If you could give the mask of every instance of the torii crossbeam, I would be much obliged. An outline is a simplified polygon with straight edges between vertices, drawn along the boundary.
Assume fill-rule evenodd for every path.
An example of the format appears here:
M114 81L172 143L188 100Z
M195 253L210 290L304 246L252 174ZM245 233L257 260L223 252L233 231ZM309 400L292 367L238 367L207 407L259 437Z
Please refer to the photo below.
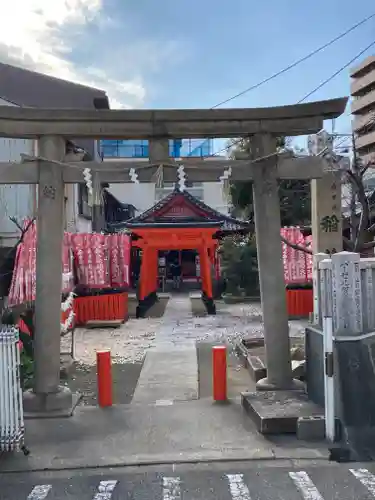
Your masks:
M225 158L213 160L200 161L182 160L174 162L155 164L139 161L77 162L69 162L65 159L55 164L60 167L64 183L79 183L83 181L83 169L88 168L97 173L99 182L116 183L131 183L130 169L136 169L138 181L142 183L154 182L160 172L164 182L176 182L178 165L184 165L184 170L190 182L218 182L225 169L231 168L230 181L247 181L253 179L255 169L276 163L278 179L301 179L301 174L305 179L320 178L327 164L326 160L319 157L299 156L293 156L288 153L280 153L258 160L229 160ZM24 161L19 163L0 162L0 184L39 184L39 164L43 162L40 158L24 155Z

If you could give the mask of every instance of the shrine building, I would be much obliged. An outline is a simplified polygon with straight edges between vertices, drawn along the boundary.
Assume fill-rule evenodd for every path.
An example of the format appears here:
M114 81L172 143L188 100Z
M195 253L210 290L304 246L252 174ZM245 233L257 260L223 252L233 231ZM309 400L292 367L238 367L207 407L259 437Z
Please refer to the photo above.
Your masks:
M128 231L132 237L132 271L138 279L138 303L137 316L142 317L148 309L157 299L157 292L164 289L165 285L172 280L170 265L177 260L181 273L181 283L195 283L199 283L202 291L202 299L209 314L216 314L213 296L213 282L220 278L220 265L218 251L219 240L224 236L235 233L247 232L251 227L249 223L239 220L216 211L192 195L188 191L177 188L143 213L116 226L117 231Z

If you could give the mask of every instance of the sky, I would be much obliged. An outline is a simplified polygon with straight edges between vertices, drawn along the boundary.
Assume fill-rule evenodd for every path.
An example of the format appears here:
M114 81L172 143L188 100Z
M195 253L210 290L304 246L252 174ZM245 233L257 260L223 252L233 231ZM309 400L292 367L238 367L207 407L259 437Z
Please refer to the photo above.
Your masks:
M297 0L137 0L3 0L1 7L0 61L32 69L58 77L107 90L112 108L209 108L282 69L336 36L375 11L374 0L317 0L310 2ZM375 39L375 17L373 19L319 54L261 87L227 103L223 107L261 107L295 103L355 56ZM319 100L348 95L350 86L349 71L345 70L307 100ZM335 131L342 133L350 132L349 106L346 115L335 122ZM358 59L375 54L375 46Z

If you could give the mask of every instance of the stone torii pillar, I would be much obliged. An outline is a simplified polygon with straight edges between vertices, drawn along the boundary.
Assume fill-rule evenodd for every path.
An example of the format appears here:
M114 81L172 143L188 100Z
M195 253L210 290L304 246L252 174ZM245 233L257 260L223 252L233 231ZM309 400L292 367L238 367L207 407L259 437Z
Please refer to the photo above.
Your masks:
M63 168L54 162L40 161L39 166L38 202L37 221L37 244L36 271L37 275L35 309L35 337L34 342L35 364L35 376L33 389L24 394L24 406L25 412L37 413L47 413L70 414L72 407L72 394L68 388L60 386L60 321L56 320L61 317L62 261L62 254L64 223L64 191ZM42 136L39 140L39 155L45 158L56 161L63 161L65 156L65 140L58 136Z
M92 231L99 233L103 231L105 226L105 221L103 201L102 196L103 196L102 191L101 185L100 178L97 172L93 172L92 175Z
M259 275L266 355L267 377L258 381L256 389L265 390L280 390L298 388L302 387L299 382L292 379L292 374L290 356L289 329L287 312L280 231L281 227L280 206L278 189L277 166L277 156L274 162L253 164L253 194ZM276 137L264 134L252 136L252 154L254 159L266 156L276 151Z
M168 138L160 138L156 139L149 139L149 152L148 152L150 163L157 163L170 162L169 149L169 142Z

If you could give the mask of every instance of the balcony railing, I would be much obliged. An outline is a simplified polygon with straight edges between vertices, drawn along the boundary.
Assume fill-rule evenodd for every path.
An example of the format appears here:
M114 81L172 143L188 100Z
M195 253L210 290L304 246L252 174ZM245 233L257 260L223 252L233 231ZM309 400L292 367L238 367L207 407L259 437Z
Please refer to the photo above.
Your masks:
M372 91L365 95L354 99L351 104L351 111L353 115L362 111L362 115L366 109L372 107L375 103L375 90L372 90Z
M375 147L375 131L366 134L364 134L356 138L355 142L357 150L360 150L364 148L369 148L374 149Z
M351 84L350 88L352 96L359 95L361 96L366 90L370 92L370 89L374 87L375 83L375 68L367 74L358 79L354 79Z

